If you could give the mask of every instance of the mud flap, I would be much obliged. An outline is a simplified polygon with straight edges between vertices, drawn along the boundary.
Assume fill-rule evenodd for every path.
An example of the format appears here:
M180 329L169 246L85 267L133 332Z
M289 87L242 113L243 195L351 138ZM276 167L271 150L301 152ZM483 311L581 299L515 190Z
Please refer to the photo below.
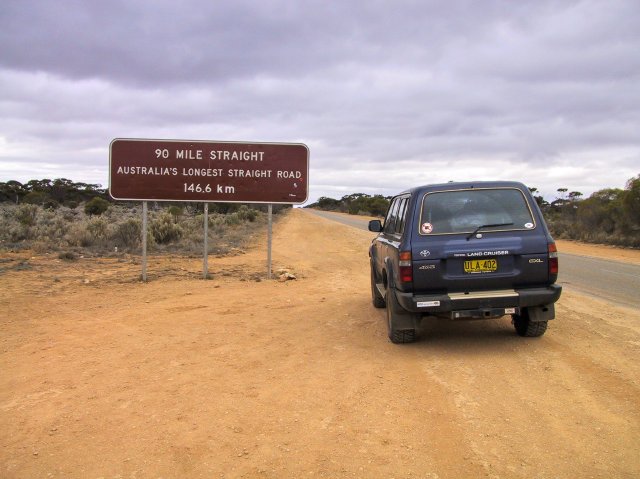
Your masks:
M528 312L528 317L529 321L534 322L541 322L550 320L554 319L555 315L555 311L554 304L542 305L544 306L531 307L527 308Z
M387 304L388 312L392 315L393 329L396 330L400 330L415 329L419 322L419 315L405 310L399 303L394 289L390 289L387 291L388 295Z
M419 319L418 315L402 311L402 313L398 313L394 315L393 321L394 329L401 330L411 329L415 329L419 324Z

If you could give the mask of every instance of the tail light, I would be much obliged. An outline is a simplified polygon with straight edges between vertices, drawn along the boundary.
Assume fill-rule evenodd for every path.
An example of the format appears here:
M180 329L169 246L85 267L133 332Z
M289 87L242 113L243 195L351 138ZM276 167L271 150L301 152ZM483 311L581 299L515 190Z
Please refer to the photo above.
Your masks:
M411 283L413 280L413 274L411 256L410 250L405 252L400 252L399 259L399 269L400 281L404 283Z
M548 243L548 255L549 275L552 277L557 277L559 269L558 257L557 248L555 243Z

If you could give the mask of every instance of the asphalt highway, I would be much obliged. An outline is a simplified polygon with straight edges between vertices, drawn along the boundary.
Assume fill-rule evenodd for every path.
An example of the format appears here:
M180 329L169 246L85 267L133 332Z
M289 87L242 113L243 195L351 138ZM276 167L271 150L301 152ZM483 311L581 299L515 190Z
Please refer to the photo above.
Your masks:
M560 273L557 281L565 287L576 290L598 298L628 307L640 309L640 266L614 261L568 254L560 252L559 256L560 264ZM368 230L368 219L355 216L349 216L322 211L305 209L313 214L354 227Z

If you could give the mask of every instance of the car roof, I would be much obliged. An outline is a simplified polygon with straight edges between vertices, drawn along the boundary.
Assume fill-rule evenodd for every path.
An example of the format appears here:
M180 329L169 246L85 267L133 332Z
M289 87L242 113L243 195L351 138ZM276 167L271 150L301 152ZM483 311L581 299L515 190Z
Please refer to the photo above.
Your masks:
M404 191L395 196L406 194L412 194L426 192L443 191L469 189L480 188L501 188L510 187L520 189L524 191L529 191L523 183L514 181L468 181L466 182L451 182L435 184L431 184L414 187Z

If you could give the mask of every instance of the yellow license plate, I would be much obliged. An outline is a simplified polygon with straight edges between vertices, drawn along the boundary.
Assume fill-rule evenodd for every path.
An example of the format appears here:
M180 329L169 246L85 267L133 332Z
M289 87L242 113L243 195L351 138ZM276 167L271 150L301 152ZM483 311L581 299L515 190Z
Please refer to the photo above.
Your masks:
M497 271L498 264L496 259L473 259L475 260L464 261L464 271L467 273L484 273L493 272Z

